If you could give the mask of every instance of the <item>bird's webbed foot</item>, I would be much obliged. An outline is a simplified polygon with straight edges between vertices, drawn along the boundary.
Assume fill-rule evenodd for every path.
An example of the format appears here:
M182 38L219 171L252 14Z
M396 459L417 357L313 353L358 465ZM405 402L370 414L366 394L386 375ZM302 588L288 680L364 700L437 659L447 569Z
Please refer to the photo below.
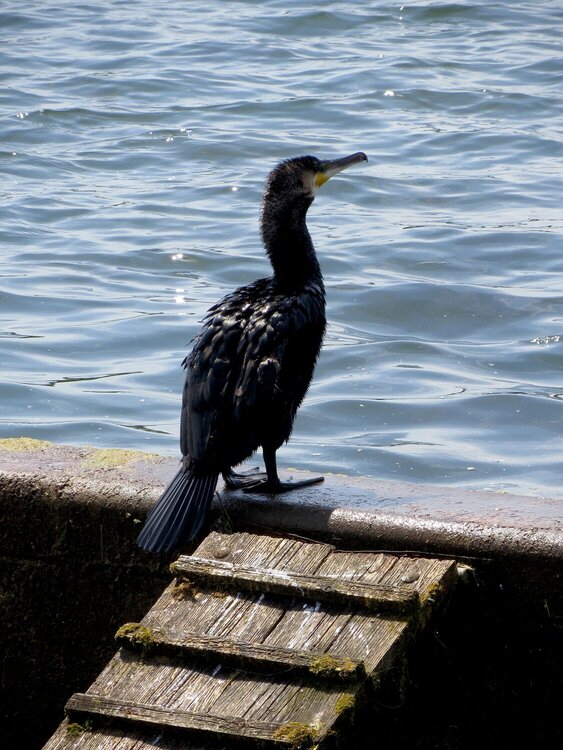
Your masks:
M317 476L308 479L288 482L283 482L279 480L275 481L268 478L249 485L243 488L246 493L251 493L279 494L306 487L323 482L324 476Z
M259 467L255 467L247 471L241 472L234 472L232 469L222 474L224 482L226 488L231 489L245 489L258 483L267 478L267 473L259 471Z

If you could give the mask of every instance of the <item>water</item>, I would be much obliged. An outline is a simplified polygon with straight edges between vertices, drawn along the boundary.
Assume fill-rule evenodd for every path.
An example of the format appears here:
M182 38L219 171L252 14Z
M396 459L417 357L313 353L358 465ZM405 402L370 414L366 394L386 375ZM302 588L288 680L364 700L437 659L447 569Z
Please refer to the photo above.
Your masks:
M24 435L58 442L134 448L176 455L182 356L207 307L226 291L270 272L257 239L258 208L264 177L277 160L308 151L325 159L365 150L371 163L338 176L322 188L308 218L327 282L330 326L317 373L289 444L280 451L280 465L359 475L563 497L563 274L562 241L563 69L560 44L563 25L562 2L416 2L404 6L382 2L166 2L27 2L0 3L0 187L2 220L0 286L0 437Z

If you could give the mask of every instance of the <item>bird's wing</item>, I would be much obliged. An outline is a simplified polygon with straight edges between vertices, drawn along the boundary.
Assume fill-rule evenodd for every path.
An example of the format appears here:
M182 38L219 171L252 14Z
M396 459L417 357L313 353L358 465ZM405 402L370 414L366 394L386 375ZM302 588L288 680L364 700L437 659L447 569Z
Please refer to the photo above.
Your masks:
M260 413L261 405L268 403L283 391L283 397L288 404L299 403L310 379L310 373L305 377L295 377L294 368L289 367L291 377L281 371L288 352L303 342L300 334L310 322L307 308L296 297L272 296L268 280L260 280L254 284L241 288L211 308L191 353L185 360L186 376L183 394L180 437L182 454L198 461L215 462L215 447L222 445L223 432L253 419ZM269 301L265 301L263 292L268 292ZM300 394L294 398L293 390Z
M240 372L233 392L233 416L235 420L243 420L249 411L260 409L261 403L266 403L280 395L280 379L283 374L283 362L289 345L296 340L300 330L307 324L306 312L294 298L286 298L260 308L249 320L242 334L238 348L238 353L241 359ZM284 385L283 396L286 401L292 402L291 394L287 391L293 386L290 378Z
M244 328L245 317L240 310L233 310L225 303L221 309L218 304L210 310L200 334L196 339L191 353L184 361L186 372L182 403L180 438L182 454L198 461L205 460L210 438L217 422L229 407L229 392L232 388L232 383L239 369L237 350L241 335Z

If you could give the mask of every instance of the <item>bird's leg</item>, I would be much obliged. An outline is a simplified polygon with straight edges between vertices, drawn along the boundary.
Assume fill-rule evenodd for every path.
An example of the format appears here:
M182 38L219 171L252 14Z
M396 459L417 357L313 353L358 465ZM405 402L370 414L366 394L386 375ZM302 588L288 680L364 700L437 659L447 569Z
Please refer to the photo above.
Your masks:
M260 481L266 478L267 474L263 472L260 472L258 466L247 471L241 472L235 472L232 468L222 473L223 478L226 488L231 489L243 489Z
M267 478L247 486L244 489L245 492L278 494L305 487L324 481L324 477L319 476L303 480L287 482L281 482L278 476L276 458L276 449L263 447L263 453L267 474Z

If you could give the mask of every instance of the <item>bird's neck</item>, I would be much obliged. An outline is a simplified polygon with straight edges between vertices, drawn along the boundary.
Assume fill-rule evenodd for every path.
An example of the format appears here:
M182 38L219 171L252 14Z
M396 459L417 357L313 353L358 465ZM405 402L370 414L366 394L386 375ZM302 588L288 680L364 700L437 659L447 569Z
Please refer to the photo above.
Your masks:
M270 206L266 201L263 206L261 228L264 245L273 268L275 281L289 291L293 290L298 291L308 282L316 280L322 281L322 277L320 267L309 231L306 224L306 215L310 202L297 206L290 207Z

